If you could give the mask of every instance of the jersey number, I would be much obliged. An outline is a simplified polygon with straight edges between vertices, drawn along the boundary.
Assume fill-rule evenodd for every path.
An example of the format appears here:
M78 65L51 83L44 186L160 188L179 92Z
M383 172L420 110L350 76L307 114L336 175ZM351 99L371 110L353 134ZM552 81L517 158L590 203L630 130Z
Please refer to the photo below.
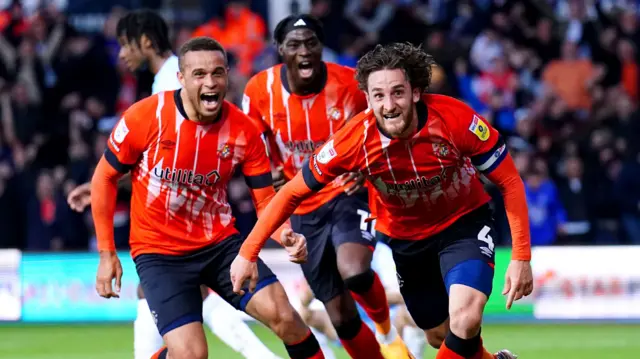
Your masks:
M369 222L365 221L369 218L370 214L366 211L359 209L357 211L358 215L360 215L360 228L363 234L368 233L367 237L371 236L371 240L375 235L375 220Z
M490 257L494 250L495 246L492 238L489 234L490 230L491 232L491 227L485 225L480 231L477 236L477 239L487 244L486 248L485 246L480 248L483 253L484 254Z

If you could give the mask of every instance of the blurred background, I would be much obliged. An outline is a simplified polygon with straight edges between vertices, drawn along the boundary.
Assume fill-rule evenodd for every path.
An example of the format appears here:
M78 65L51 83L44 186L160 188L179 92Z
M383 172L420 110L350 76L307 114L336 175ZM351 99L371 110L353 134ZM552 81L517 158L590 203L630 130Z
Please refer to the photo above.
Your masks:
M149 94L153 77L147 70L132 75L117 59L116 22L127 10L143 7L157 9L170 24L175 49L192 36L213 36L227 48L231 57L231 88L227 99L239 104L245 83L253 74L279 62L270 34L279 20L292 13L307 12L321 19L326 29L325 60L349 66L375 44L402 40L422 45L437 61L431 92L459 97L484 116L506 137L526 187L534 252L533 263L537 286L534 294L508 313L499 294L510 253L509 230L498 191L490 186L500 233L495 288L486 313L489 324L506 320L517 324L487 326L488 344L507 346L532 358L632 358L640 348L640 327L619 323L640 320L640 157L640 70L638 66L640 38L639 0L180 0L0 0L0 249L0 284L0 320L41 323L0 326L0 358L44 358L46 352L56 352L59 357L131 357L131 321L135 315L135 271L128 257L129 192L119 192L116 219L116 241L125 262L124 296L118 301L101 300L94 292L93 281L97 261L90 209L81 214L70 211L64 198L73 187L89 180L110 131L124 109ZM98 341L111 330L113 352L97 353L80 351L92 341L62 345L42 323L125 322L109 327L89 326L64 335L72 339L74 332L89 337L94 329ZM229 194L240 232L248 234L256 217L244 180L239 177L230 184ZM295 282L300 275L271 243L269 261L295 297ZM598 325L554 326L530 325L547 321L597 321ZM270 335L261 332L269 342L283 352ZM68 323L55 330L75 327ZM229 352L219 357L234 358Z

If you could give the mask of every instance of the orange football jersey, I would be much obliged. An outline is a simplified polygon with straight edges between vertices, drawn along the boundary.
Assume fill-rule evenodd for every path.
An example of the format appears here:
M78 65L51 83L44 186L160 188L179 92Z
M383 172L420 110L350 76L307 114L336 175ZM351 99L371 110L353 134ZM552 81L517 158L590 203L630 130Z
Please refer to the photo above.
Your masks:
M274 164L283 164L285 176L289 180L299 171L306 160L352 117L367 108L367 103L363 92L358 88L353 69L331 63L324 63L325 68L323 72L324 87L319 93L303 96L292 93L287 82L285 65L277 65L255 75L247 84L243 98L243 111L258 122L268 137L270 146L272 160ZM343 192L343 188L338 183L333 182L305 201L296 209L295 214L305 214L311 212Z
M151 96L135 104L126 111L109 138L105 158L119 172L132 171L131 227L130 243L132 256L147 253L157 253L175 255L188 253L220 241L236 233L235 224L227 198L227 184L239 166L251 188L270 187L272 182L265 141L256 125L239 109L231 103L223 102L221 118L212 124L201 125L187 119L180 96L180 89Z
M484 189L477 170L489 173L505 158L508 152L497 131L465 104L453 98L440 95L425 95L417 107L421 125L419 130L411 139L393 139L384 134L377 125L374 114L370 109L356 116L330 140L321 147L303 169L303 178L310 189L319 188L345 172L361 171L370 183L369 189L375 192L370 197L370 202L376 202L372 211L376 217L376 230L394 238L410 240L420 240L441 232L463 215L487 203L490 198Z

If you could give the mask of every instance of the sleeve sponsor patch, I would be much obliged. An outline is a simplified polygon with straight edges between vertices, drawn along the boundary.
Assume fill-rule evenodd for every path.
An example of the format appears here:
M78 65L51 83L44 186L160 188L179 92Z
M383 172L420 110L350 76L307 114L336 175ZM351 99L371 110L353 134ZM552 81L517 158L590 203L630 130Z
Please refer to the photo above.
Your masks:
M472 123L469 127L469 131L476 135L483 142L488 140L490 136L490 132L488 127L484 121L478 116L474 114Z
M113 141L117 144L121 144L125 139L129 132L129 130L126 124L124 116L119 122L116 128L113 133Z
M334 148L334 140L331 140L324 144L324 145L318 154L316 158L317 161L322 164L326 164L331 161L331 160L337 156L337 152Z

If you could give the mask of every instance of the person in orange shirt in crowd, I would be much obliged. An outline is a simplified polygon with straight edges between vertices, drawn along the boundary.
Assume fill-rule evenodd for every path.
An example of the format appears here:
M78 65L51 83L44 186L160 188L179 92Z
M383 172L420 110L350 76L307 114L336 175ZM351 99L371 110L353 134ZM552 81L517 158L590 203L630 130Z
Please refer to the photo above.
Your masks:
M252 72L252 64L253 60L263 49L265 45L266 27L264 20L261 17L250 10L248 0L229 0L224 12L221 18L213 18L208 22L196 28L191 37L196 37L205 36L213 38L220 42L226 50L237 58L239 72L245 76L249 77Z
M618 43L617 50L622 66L622 87L625 93L635 102L637 102L639 98L638 83L638 65L636 61L636 50L632 42L626 39L621 39Z
M578 57L576 44L568 41L563 44L561 59L551 61L545 69L542 76L545 84L550 93L555 95L566 103L567 107L572 110L590 110L593 98L591 91L605 73L603 69L594 65L589 59L583 59Z

